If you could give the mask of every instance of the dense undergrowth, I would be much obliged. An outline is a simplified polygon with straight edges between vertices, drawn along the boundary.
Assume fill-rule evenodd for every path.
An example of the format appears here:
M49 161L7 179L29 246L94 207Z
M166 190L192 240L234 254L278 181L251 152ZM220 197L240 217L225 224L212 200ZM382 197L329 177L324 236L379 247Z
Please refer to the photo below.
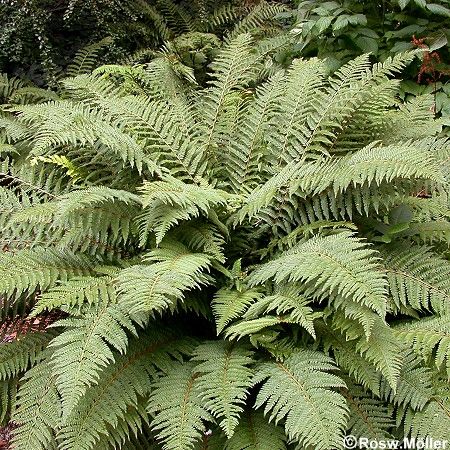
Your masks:
M431 43L358 55L365 48L346 50L335 34L326 35L343 14L322 1L322 12L303 2L296 14L279 4L246 5L249 14L211 34L212 27L224 24L209 17L196 29L174 29L162 48L144 49L124 62L99 66L99 54L111 45L111 37L82 49L49 89L5 73L0 89L3 104L0 116L0 286L2 323L0 332L0 418L6 438L16 450L89 449L341 450L345 434L374 439L431 438L450 441L450 380L449 144L445 108L437 108L437 89L445 94L445 66L433 90L426 89L424 66L433 51ZM401 76L410 76L421 90L408 94ZM322 58L330 48L341 48L340 62ZM389 8L434 8L414 2L402 2ZM349 19L341 33L364 26ZM299 32L299 16L311 23ZM331 20L319 21L331 9L335 15ZM323 28L318 42L313 27Z

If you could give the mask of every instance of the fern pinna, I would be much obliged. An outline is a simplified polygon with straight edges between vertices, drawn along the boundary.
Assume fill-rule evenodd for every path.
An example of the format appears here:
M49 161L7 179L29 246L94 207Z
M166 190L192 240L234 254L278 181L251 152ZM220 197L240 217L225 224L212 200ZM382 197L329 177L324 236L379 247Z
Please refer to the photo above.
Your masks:
M0 346L1 420L15 424L14 445L17 450L161 449L225 449L229 450L340 449L344 434L374 438L430 437L450 441L450 288L448 183L449 144L430 108L432 100L426 96L401 104L396 95L399 82L394 78L417 54L402 54L372 67L368 56L359 56L330 77L322 60L296 60L286 69L275 67L267 76L267 44L255 43L249 34L240 34L226 42L212 64L207 87L202 88L179 77L164 55L143 66L110 66L63 80L59 89L46 99L16 102L12 87L1 116L1 232L0 285L3 321L16 321L16 335ZM17 326L17 321L47 321L38 329Z

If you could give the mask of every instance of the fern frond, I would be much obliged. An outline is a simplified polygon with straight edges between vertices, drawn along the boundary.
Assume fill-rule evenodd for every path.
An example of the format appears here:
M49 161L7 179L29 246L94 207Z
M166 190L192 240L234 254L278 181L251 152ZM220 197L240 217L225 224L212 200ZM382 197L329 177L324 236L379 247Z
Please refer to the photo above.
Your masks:
M150 4L146 1L142 0L138 0L137 4L141 12L147 17L151 19L157 31L160 38L164 41L168 40L171 36L172 32L169 27L164 16L159 9Z
M48 361L44 360L27 372L18 391L17 406L13 419L19 426L14 435L13 444L17 450L47 450L56 448L56 443L53 430L57 429L60 424L61 412L61 404Z
M336 362L342 371L347 373L358 383L379 397L380 393L381 373L372 364L368 364L366 359L359 353L355 350L355 342L349 339L342 333L337 330L325 325L324 323L319 322L316 326L320 331L319 336L323 342L324 348L327 352L332 349L333 355Z
M431 400L434 394L433 386L432 374L431 370L423 366L421 358L410 352L404 359L402 367L398 378L398 382L396 392L391 389L388 383L383 381L381 385L381 396L385 399L397 405L402 405L406 407L410 406L413 410L422 410L427 403Z
M61 82L64 92L72 99L87 102L93 105L100 106L105 99L114 99L123 97L126 92L123 86L105 77L109 74L109 66L101 66L100 68L95 70L92 74L85 74L70 78L64 78ZM99 74L104 76L95 76Z
M69 252L61 252L50 249L37 248L33 250L21 250L14 254L4 254L0 256L0 292L7 296L18 295L25 292L31 293L37 289L46 290L58 280L66 280L72 277L77 276L87 275L93 270L93 264L91 259L81 255L76 255Z
M112 348L123 354L127 350L128 340L126 330L136 334L136 331L128 316L118 305L100 303L90 308L84 308L82 315L69 317L56 322L53 326L64 327L63 332L52 340L49 346L54 348L50 363L52 371L56 378L56 385L62 398L63 420L67 418L90 386L98 383L101 371L114 360Z
M272 4L265 1L262 1L255 7L239 22L235 26L228 34L228 38L232 39L243 33L248 33L256 30L259 31L275 21L275 17L279 14L286 11L286 7L282 5Z
M250 305L245 313L242 315L243 319L227 328L225 335L231 338L238 338L261 331L264 328L285 323L298 324L304 328L314 339L316 336L314 326L314 320L321 317L322 313L314 312L309 305L309 301L305 298L300 290L294 286L288 287L283 285L272 295L256 299L256 302ZM270 315L271 312L277 315Z
M202 175L204 162L200 145L194 131L190 129L191 125L189 116L191 112L188 107L182 106L173 100L168 104L167 100L162 101L149 99L143 96L128 96L123 98L116 98L103 101L102 105L130 136L134 140L142 145L149 154L161 165L170 169L173 175L183 176L191 181Z
M97 58L99 51L108 46L114 41L111 37L107 37L96 43L87 46L77 52L71 64L67 67L66 72L67 77L74 77L82 74L91 72L97 64Z
M97 384L90 387L69 416L63 421L57 436L61 443L60 448L64 450L88 450L96 448L96 444L108 431L111 427L116 428L128 412L137 408L141 398L147 396L150 391L152 381L157 375L157 368L166 368L170 365L174 358L179 359L181 355L192 352L192 342L186 341L181 341L172 332L152 330L131 342L126 354L115 356L115 362L107 366L102 372Z
M414 248L404 249L392 249L383 253L383 265L389 284L390 293L397 307L404 306L410 306L417 310L430 309L438 313L447 311L450 303L450 266L447 260L443 259L426 247L415 246Z
M171 30L174 30L177 34L180 33L192 31L192 19L183 6L178 4L173 0L156 0L156 2L158 9L162 13L164 18Z
M140 201L138 196L127 191L113 189L102 186L94 186L88 188L75 190L56 197L50 201L36 204L13 215L11 221L18 223L30 222L30 223L46 222L49 229L60 230L62 235L59 244L59 248L82 249L89 237L94 241L106 248L127 242L132 234L132 224L134 217L138 214Z
M42 101L53 100L59 100L58 94L53 91L32 86L21 87L17 89L10 95L9 99L11 103L38 103Z
M32 313L33 316L37 315L46 310L50 311L56 309L69 310L74 311L76 308L79 312L84 304L90 305L105 304L116 297L115 291L113 285L114 277L106 275L107 276L96 276L74 277L65 282L56 285L40 295Z
M390 410L382 401L368 394L362 389L355 385L350 385L348 391L342 390L342 395L346 398L349 409L349 416L348 429L351 434L357 437L364 437L376 440L391 438L391 434L387 431L394 426L394 421Z
M216 260L223 264L225 261L224 249L225 241L223 234L228 234L228 231L221 226L219 231L218 227L210 223L206 223L201 220L196 220L194 219L182 224L170 232L170 239L178 240L184 244L189 248L196 251L200 251L209 255Z
M179 245L167 246L149 253L143 260L151 263L146 265L135 265L122 271L118 276L118 302L132 314L143 312L155 312L162 311L183 298L186 291L208 282L204 272L208 270L210 263L210 257L202 253L191 253L184 245Z
M19 334L13 342L0 344L0 380L4 380L15 377L36 364L41 360L43 351L55 335L55 332L29 332L23 335Z
M450 418L450 402L448 396L445 398L439 398L431 402L421 411L417 411L409 410L406 415L405 420L405 432L413 437L424 440L428 437L432 437L437 436L444 441L448 441L450 438L450 433L448 425Z
M270 139L269 144L270 151L279 163L284 162L288 163L299 159L306 156L305 137L309 118L315 106L314 102L307 101L307 99L312 98L317 94L319 98L324 83L325 69L324 62L314 58L310 60L298 60L294 61L287 74L287 81L284 95L280 99L282 102L282 107L278 109L278 113L273 119L274 130L268 134Z
M205 25L207 31L213 31L213 29L231 22L237 20L241 14L240 9L235 7L234 5L227 4L215 9L212 13Z
M350 61L339 69L329 81L329 85L322 95L318 94L314 112L308 118L308 131L304 146L308 151L323 152L324 148L333 144L342 126L365 101L370 93L370 87L386 80L387 77L399 72L414 58L415 54L411 53L396 54L393 58L388 58L382 63L375 64L371 71L369 55L362 55Z
M25 87L25 81L17 77L10 76L6 73L0 73L0 98L3 104L7 100L18 90Z
M13 378L6 381L0 381L0 423L2 426L9 422L10 417L14 414L15 410L15 404L17 395L18 385L18 378Z
M154 230L156 235L156 244L160 244L165 235L169 229L183 220L188 220L203 215L208 216L210 210L218 206L226 204L229 197L224 191L207 186L201 186L184 183L171 177L164 181L147 182L140 188L142 205L145 209L138 219L141 232L141 243L146 243L149 230Z
M203 126L204 126L202 143L206 151L210 155L217 157L219 145L219 141L223 133L227 133L227 129L220 126L221 124L220 118L224 111L226 103L227 97L235 90L241 87L252 78L250 69L255 60L251 55L251 46L252 40L249 34L243 34L234 39L224 48L221 51L211 66L213 79L209 88L205 91L203 101L199 106L203 119Z
M215 295L212 304L212 309L216 320L217 334L221 333L230 321L239 317L245 312L248 306L260 298L262 294L255 289L245 290L233 290L224 288L218 291Z
M323 450L340 446L348 412L345 399L332 389L345 387L343 380L330 372L336 368L334 362L322 353L305 350L299 350L282 362L268 362L261 365L255 377L255 382L264 381L258 394L255 405L257 408L265 404L265 414L270 413L270 420L279 421L285 419L285 428L289 438L297 441L304 446L313 446L318 450Z
M101 436L99 441L95 446L95 450L110 450L110 448L128 450L157 450L153 436L146 435L145 431L149 430L149 423L150 419L146 410L147 398L139 397L136 408L128 408L123 417L119 419L117 424L107 426L107 430L105 434ZM134 447L133 445L136 441L139 443L145 443L144 447Z
M253 364L252 353L247 349L225 341L204 342L197 347L191 360L198 362L194 370L200 374L196 381L200 396L205 407L216 419L220 420L219 424L229 439L233 435L248 396L248 391L252 384L253 371L248 366Z
M268 81L257 89L254 100L248 107L241 109L236 132L236 138L231 141L227 153L224 158L226 174L235 192L248 192L256 187L262 176L258 173L258 166L261 162L262 156L260 150L266 145L265 138L265 134L269 128L271 122L276 114L279 102L285 91L284 80L282 72L276 74Z
M400 341L397 337L397 333L383 321L378 316L375 320L369 337L360 338L356 345L356 350L376 367L383 375L387 380L394 391L396 391L401 368L403 363L403 353Z
M282 450L286 450L286 437L281 427L268 422L261 412L249 410L244 412L240 421L232 437L226 441L224 450L274 450L272 449Z
M162 441L162 448L166 450L185 450L193 448L194 444L206 430L204 422L214 419L202 403L197 388L199 375L195 370L195 365L191 363L179 363L173 365L168 373L156 382L150 395L148 410L151 414L156 414L150 427L157 433L158 440Z
M394 329L396 336L407 345L408 345L419 355L434 362L438 368L444 366L450 379L450 315L439 316L425 317L420 320L397 325Z
M356 152L342 158L326 160L322 167L313 164L309 165L303 165L298 174L298 182L294 181L290 191L294 192L299 189L303 193L318 194L328 188L333 189L335 195L344 191L351 186L361 185L374 183L379 185L383 182L390 182L396 178L420 178L437 183L444 183L444 179L440 172L438 164L432 153L426 150L427 140L401 145L395 145L380 147L373 143Z
M309 291L319 298L327 294L343 296L367 306L375 311L383 317L386 311L386 282L382 274L378 271L379 265L376 254L373 250L369 250L364 242L354 237L349 232L343 232L335 235L323 237L319 236L300 244L288 251L285 255L262 266L254 271L250 276L251 285L260 284L273 277L277 283L284 281L303 281L309 283Z
M70 101L60 101L58 102L48 102L37 105L16 106L14 109L18 114L19 121L33 126L36 131L32 155L37 156L46 155L50 149L60 146L67 146L71 145L75 147L92 146L99 142L105 146L115 155L125 162L129 162L132 167L142 170L144 159L147 165L151 163L144 155L141 143L132 138L124 129L120 122L110 120L99 108L92 108L81 103L74 103ZM151 164L152 170L157 170L155 164Z

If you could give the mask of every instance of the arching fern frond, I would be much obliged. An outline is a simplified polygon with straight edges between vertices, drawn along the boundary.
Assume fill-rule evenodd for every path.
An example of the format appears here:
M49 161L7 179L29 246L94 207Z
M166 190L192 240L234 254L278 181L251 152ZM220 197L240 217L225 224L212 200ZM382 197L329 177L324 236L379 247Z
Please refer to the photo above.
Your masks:
M447 260L443 259L426 247L417 246L408 250L400 248L383 252L383 265L389 284L390 293L397 307L404 306L410 306L417 310L430 309L438 313L448 311L450 303L450 265Z
M269 423L262 413L257 411L247 410L243 414L240 422L231 438L226 441L224 450L274 450L272 449L282 450L286 450L286 437L282 428L271 423Z
M242 316L243 320L237 322L233 324L226 329L225 336L232 338L238 338L258 332L268 327L280 325L284 323L289 324L298 324L304 328L312 337L316 337L314 326L314 320L321 317L321 313L313 311L308 301L300 290L295 286L281 286L273 295L257 298L255 303L251 304Z
M42 357L42 352L55 335L55 332L29 332L23 335L19 334L13 342L0 344L0 380L4 380L15 377L34 365L39 362Z
M200 397L206 408L215 418L219 420L219 424L228 438L232 437L236 427L239 423L239 419L246 401L248 391L252 384L253 371L248 367L253 363L252 354L247 348L224 341L217 342L206 342L197 347L191 361L199 361L194 370L200 374L196 381Z
M351 186L375 183L379 185L383 182L390 182L396 178L421 178L437 183L443 183L444 179L439 170L438 163L431 152L426 150L427 140L401 145L396 145L381 147L374 143L345 157L327 160L321 168L314 164L301 166L298 176L298 182L294 182L290 190L317 194L330 187L336 194L345 190Z
M82 305L89 305L106 304L114 299L116 295L113 283L114 277L109 274L104 276L95 276L75 277L70 279L51 288L39 297L32 314L33 316L39 314L45 310L49 310L59 309L75 311L76 310L81 311ZM114 268L114 272L118 273L118 269Z
M337 376L328 372L335 370L336 366L332 360L321 353L307 350L300 350L282 362L268 362L261 365L255 377L255 382L263 382L254 406L259 407L265 405L265 414L270 413L270 420L280 421L285 419L285 428L289 438L294 440L305 446L313 445L317 450L323 450L333 447L340 447L342 440L342 434L346 423L347 409L345 399L332 389L345 387L345 383Z
M450 433L448 425L450 418L450 402L448 394L446 397L436 399L432 401L421 411L417 411L409 410L406 415L405 420L405 432L413 437L425 440L427 437L438 436L444 441L450 439Z
M229 289L220 289L215 295L212 304L212 309L216 320L217 334L220 334L228 324L231 321L240 317L252 303L261 298L262 294L256 289L245 290Z
M57 387L62 398L63 420L67 418L90 386L99 382L100 372L114 360L112 349L118 350L122 355L127 350L128 338L126 331L137 333L129 317L117 304L100 303L90 308L83 308L83 314L73 316L58 321L52 326L65 327L61 334L53 339L49 346L54 348L50 363Z
M328 294L346 297L369 307L375 311L383 317L386 311L386 282L382 274L378 271L379 263L375 252L367 248L364 242L354 237L349 232L343 232L335 235L313 238L292 248L284 255L256 269L250 276L251 285L257 285L273 277L277 283L285 281L304 281L309 283L308 291L318 297ZM364 267L360 264L364 259Z
M183 298L186 291L208 282L205 274L210 264L210 257L202 253L193 253L184 246L180 244L171 246L163 246L158 250L153 250L143 259L150 264L135 265L121 271L118 276L118 302L132 314L147 312L153 313L162 311Z
M260 178L257 168L261 160L262 156L259 150L266 144L264 136L277 110L280 99L284 93L285 87L283 82L284 77L281 71L256 90L255 99L248 107L242 110L240 119L237 126L236 138L231 141L228 152L224 156L226 173L235 192L247 192L256 187Z
M19 425L14 435L13 444L17 450L47 450L56 448L56 444L54 432L59 426L62 411L60 400L48 360L44 360L33 368L29 370L22 381L22 384L18 392L17 407L12 419Z
M209 88L205 91L201 105L199 105L203 120L204 127L203 134L202 143L208 155L214 160L217 156L219 141L222 135L228 131L220 121L220 117L224 110L227 97L235 90L242 87L245 83L251 79L252 73L250 69L254 63L254 59L251 54L251 44L252 40L250 35L244 34L231 41L221 52L217 57L211 67L213 80L212 80Z
M36 248L35 250L21 250L14 254L2 254L0 257L0 292L7 296L18 295L25 292L31 293L38 288L43 291L51 286L58 280L66 280L75 276L87 275L93 270L93 261L82 255L76 255L69 252L60 252L55 250L49 249Z
M408 345L419 355L434 362L438 368L445 367L449 378L450 378L450 315L425 317L420 320L397 325L394 329L395 333L401 341Z
M188 340L182 341L173 333L165 331L152 330L132 342L126 354L115 356L115 362L104 369L98 383L90 387L69 416L63 422L58 433L58 439L62 440L61 449L68 450L88 450L96 448L96 444L108 431L110 427L117 427L128 411L137 408L141 398L147 396L150 391L151 383L157 376L157 369L169 367L174 358L179 359L181 355L192 352L192 342Z
M106 146L112 153L123 161L130 163L132 167L142 170L144 159L148 165L152 162L145 159L141 143L131 137L124 129L120 122L111 120L102 110L88 106L82 103L74 103L70 101L60 101L58 102L48 102L37 105L16 106L14 110L18 113L19 120L34 127L36 131L32 155L37 156L45 155L55 147L71 145L75 147L92 146L99 142ZM151 164L152 169L156 170L155 164Z
M391 412L382 401L372 396L356 385L350 384L348 391L342 390L342 395L346 398L349 411L349 416L348 429L350 433L358 438L360 437L378 440L392 437L388 431L394 426L394 421Z
M97 63L97 58L99 51L108 46L114 41L111 37L107 37L96 43L87 46L77 52L71 64L67 67L66 72L67 77L74 77L78 75L91 72Z
M198 390L198 374L193 363L179 363L173 365L168 373L156 382L150 395L148 410L151 414L155 414L151 427L157 434L158 440L162 441L162 448L166 450L187 450L193 448L194 443L199 440L206 430L204 421L211 421L213 417L201 402Z
M269 26L270 22L272 22L274 27L275 17L279 14L286 11L286 6L276 4L272 4L263 0L255 7L239 22L235 26L229 33L228 37L232 39L241 34L251 32L256 30L259 31Z
M145 209L138 219L139 226L141 233L141 244L144 244L147 240L149 230L154 230L156 237L156 243L160 244L165 235L170 228L182 221L186 221L203 215L207 217L210 211L216 207L227 203L229 196L226 192L211 187L184 183L172 177L162 181L146 182L140 189L142 205Z
M397 405L402 405L405 407L410 407L415 410L422 410L427 403L432 399L434 392L432 385L433 383L431 370L421 364L421 359L413 353L409 353L404 359L403 364L398 379L397 389L395 393L384 380L381 385L381 396Z

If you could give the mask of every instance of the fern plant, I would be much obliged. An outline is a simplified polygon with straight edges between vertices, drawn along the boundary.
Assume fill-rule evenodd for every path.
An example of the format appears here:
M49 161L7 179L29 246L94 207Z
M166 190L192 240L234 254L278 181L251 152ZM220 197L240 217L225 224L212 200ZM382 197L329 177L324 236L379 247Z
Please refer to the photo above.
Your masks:
M0 5L0 14L4 20L0 35L2 46L0 50L0 71L17 76L23 76L40 86L55 86L63 68L70 64L72 60L79 62L79 54L74 54L74 50L91 48L94 42L110 39L111 43L96 61L106 62L119 61L124 58L140 60L149 56L170 40L181 36L180 41L175 44L176 52L185 62L189 61L198 65L209 51L201 41L215 41L217 36L222 37L229 34L235 36L241 32L251 32L271 34L281 26L275 18L277 14L286 10L285 6L264 0L253 1L241 0L197 0L193 1L163 0L86 0L82 2L75 0L60 0L57 5L48 0L5 0Z
M450 439L450 324L448 168L449 146L430 110L431 98L402 104L397 97L399 82L394 78L416 55L403 53L372 67L366 54L351 61L329 78L323 60L295 60L289 68L264 71L268 47L241 33L226 43L212 64L206 89L178 77L163 56L144 66L108 66L64 80L58 98L34 103L9 103L1 112L1 138L8 150L2 153L0 291L4 320L41 321L56 313L40 330L25 329L0 346L1 420L16 423L14 443L16 450L65 450L162 448L168 450L208 449L327 450L343 448L343 436Z

